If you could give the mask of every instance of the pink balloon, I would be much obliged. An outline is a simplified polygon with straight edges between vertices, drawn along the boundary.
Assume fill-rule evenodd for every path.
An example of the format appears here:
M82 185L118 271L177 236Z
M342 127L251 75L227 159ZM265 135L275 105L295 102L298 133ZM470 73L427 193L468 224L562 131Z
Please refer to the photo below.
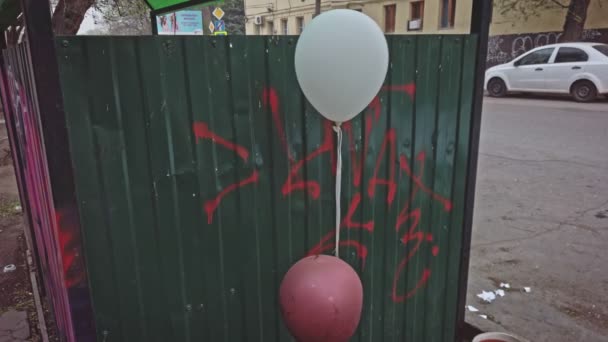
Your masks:
M360 278L350 265L338 258L326 255L318 255L304 258L291 267L283 279L280 289L280 302L283 318L291 334L300 342L346 342L352 337L356 330L361 317L363 298L363 288Z

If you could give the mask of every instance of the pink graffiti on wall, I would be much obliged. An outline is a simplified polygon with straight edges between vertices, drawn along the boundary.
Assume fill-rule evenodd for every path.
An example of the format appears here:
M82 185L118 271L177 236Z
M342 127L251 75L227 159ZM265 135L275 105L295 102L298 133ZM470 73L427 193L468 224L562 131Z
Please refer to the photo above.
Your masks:
M399 240L402 244L405 255L398 264L394 273L391 297L394 302L404 302L427 284L432 272L429 266L425 266L415 286L404 293L400 290L404 272L409 262L419 251L423 244L430 245L432 256L437 256L440 251L439 245L435 245L432 233L423 231L419 226L422 214L421 208L413 208L413 203L418 195L424 195L438 203L445 212L452 211L452 204L450 200L435 192L423 182L422 177L427 159L426 153L422 151L417 154L410 166L410 161L407 155L397 155L397 131L393 128L388 129L383 135L381 147L376 156L373 172L367 182L367 188L362 190L363 167L368 156L370 135L382 117L382 103L377 95L370 104L364 115L364 140L362 157L355 147L355 133L350 122L343 125L352 165L352 184L356 191L349 200L346 213L341 222L341 228L362 230L370 234L374 233L377 227L373 219L358 223L354 217L360 216L359 211L366 195L368 199L375 199L379 187L386 187L386 203L389 208L393 208L397 194L399 182L410 182L412 186L409 197L401 207L394 209L396 217L395 231ZM289 162L289 171L281 189L281 194L285 197L297 192L305 192L312 200L318 200L322 190L318 181L305 178L302 172L306 164L324 155L329 157L331 169L335 175L335 147L331 121L324 120L322 142L315 150L299 159L295 158L289 147L283 123L280 100L276 90L272 88L264 88L262 95L263 105L270 109L275 132L282 149ZM249 151L244 147L230 142L210 131L208 125L202 122L196 122L193 128L196 139L208 139L213 143L236 153L244 162L248 164ZM213 213L221 204L223 198L242 187L259 182L258 170L254 169L250 177L225 187L215 198L206 200L204 206L209 225L213 222ZM329 252L335 248L335 231L329 228L329 232L309 250L308 255L312 255ZM368 256L368 248L360 242L351 239L342 241L339 245L352 248L364 267ZM396 95L413 98L415 91L415 84L384 86L381 92L392 92ZM388 168L385 178L379 174L384 162Z

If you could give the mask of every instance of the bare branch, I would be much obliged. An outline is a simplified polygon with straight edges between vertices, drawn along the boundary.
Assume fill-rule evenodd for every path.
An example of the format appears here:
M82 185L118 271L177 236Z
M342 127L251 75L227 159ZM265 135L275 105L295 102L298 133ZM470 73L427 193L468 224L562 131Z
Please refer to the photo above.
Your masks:
M557 0L550 0L550 1L559 6L562 8L566 9L569 7L565 5L564 5Z

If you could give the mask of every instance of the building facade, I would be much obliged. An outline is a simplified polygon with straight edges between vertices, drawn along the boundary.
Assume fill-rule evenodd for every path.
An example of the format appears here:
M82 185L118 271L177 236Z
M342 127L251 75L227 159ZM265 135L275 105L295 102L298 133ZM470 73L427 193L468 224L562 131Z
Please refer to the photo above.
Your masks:
M321 12L333 9L344 8L361 11L374 19L385 32L401 34L438 33L454 34L469 33L472 7L472 0L399 0L389 1L367 0L341 1L321 0ZM311 21L314 13L315 0L245 0L246 28L247 34L277 35L287 35L300 34L307 23Z
M490 33L487 58L488 67L510 61L525 52L536 47L559 42L562 35L568 9L554 3L553 5L537 10L530 10L527 14L520 11L505 11L499 6L495 4ZM586 41L608 43L608 0L590 0L584 20L584 29L579 41ZM561 3L568 5L569 1L562 0Z
M321 0L321 12L333 9L344 8L361 11L375 20L385 33L408 34L460 34L469 32L473 0ZM563 34L564 23L568 12L567 5L573 0L547 1L545 7L539 8L523 7L527 10L507 10L501 5L504 0L494 0L495 3L490 30L489 46L487 59L488 67L510 61L525 52L536 47L559 42ZM306 25L312 20L315 4L315 0L245 0L246 34L271 35L299 35ZM608 0L590 0L584 21L584 28L580 40L608 43ZM527 0L521 0L523 5Z

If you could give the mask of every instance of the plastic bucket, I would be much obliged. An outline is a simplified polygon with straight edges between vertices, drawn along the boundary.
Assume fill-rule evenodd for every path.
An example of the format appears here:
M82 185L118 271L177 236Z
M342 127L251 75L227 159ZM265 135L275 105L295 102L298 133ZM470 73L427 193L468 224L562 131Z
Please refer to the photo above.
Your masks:
M484 333L477 336L473 339L473 342L529 342L524 339L511 334L495 332L487 332L489 333Z

